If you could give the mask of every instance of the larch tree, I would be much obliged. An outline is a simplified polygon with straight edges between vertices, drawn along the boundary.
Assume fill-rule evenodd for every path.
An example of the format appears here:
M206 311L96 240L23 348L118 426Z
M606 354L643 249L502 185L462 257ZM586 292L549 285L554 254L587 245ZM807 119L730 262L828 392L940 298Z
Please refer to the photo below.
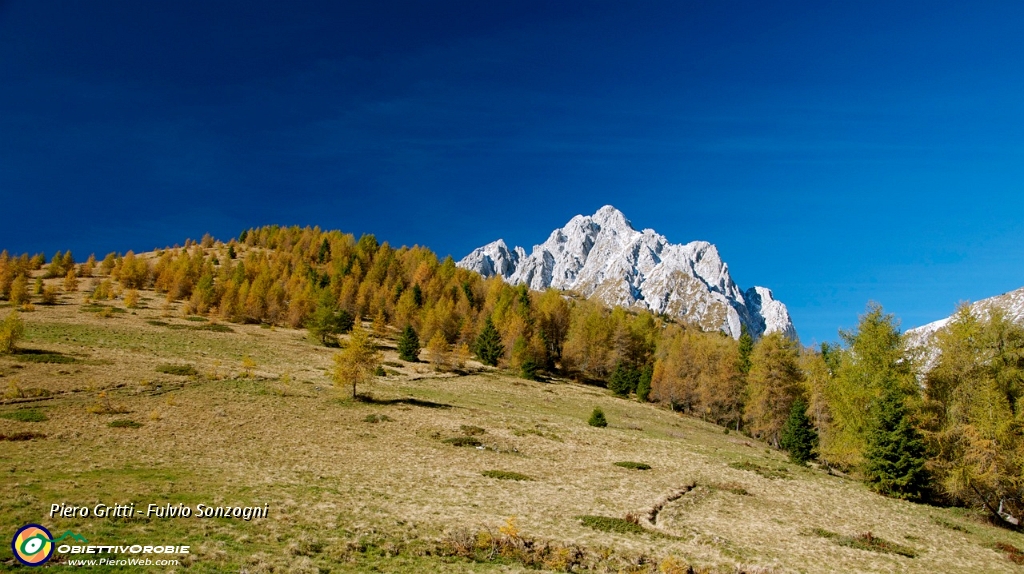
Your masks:
M8 313L3 322L0 322L0 354L7 354L12 353L16 349L18 340L23 336L24 330L24 324L17 312L12 310Z
M352 331L346 344L343 349L335 354L333 358L335 364L333 379L336 385L351 384L352 394L353 399L357 398L357 386L366 383L372 379L377 368L380 364L381 355L368 333L360 326L356 326Z
M930 466L943 493L955 502L989 511L993 516L1015 525L1019 523L1024 511L1024 486L1019 478L1024 474L1024 438L1021 431L1022 374L1024 370L1024 328L1007 319L999 309L990 309L985 318L979 318L964 304L947 326L935 335L939 356L926 378L926 410L931 416L928 437L933 455Z
M885 391L892 387L899 389L912 401L917 398L918 386L911 359L905 349L905 342L899 330L898 322L892 314L886 314L880 305L872 302L854 330L839 332L846 348L830 347L824 358L835 374L827 388L832 424L828 442L822 445L821 456L831 464L850 469L861 466L868 435L872 427L872 407L882 396Z
M745 418L752 433L778 447L781 430L790 413L794 400L799 396L803 375L799 365L798 343L777 332L763 336L754 346L751 356L751 367L747 380L748 399L745 408Z

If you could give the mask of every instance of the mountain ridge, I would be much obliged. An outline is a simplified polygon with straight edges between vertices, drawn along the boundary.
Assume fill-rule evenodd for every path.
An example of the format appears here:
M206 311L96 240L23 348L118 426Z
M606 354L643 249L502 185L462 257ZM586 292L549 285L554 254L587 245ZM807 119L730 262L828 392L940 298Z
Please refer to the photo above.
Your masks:
M576 215L562 227L554 230L545 242L535 246L530 254L520 246L510 248L502 238L474 250L456 264L460 267L476 271L487 277L498 275L511 284L525 284L536 291L550 288L575 290L588 297L594 296L608 304L669 314L708 330L721 330L738 339L743 325L756 337L773 332L781 332L792 339L798 338L787 309L767 287L756 286L743 291L733 280L715 245L705 240L675 245L652 229L636 230L622 212L608 204L592 215Z
M1017 323L1024 323L1024 286L1017 289L977 301L969 304L972 314L980 318L985 317L992 308L999 308L1006 314L1006 318ZM931 368L937 358L937 352L932 343L934 336L954 319L955 313L944 318L907 330L905 334L911 346L928 348L928 353L925 359L924 369L927 370Z

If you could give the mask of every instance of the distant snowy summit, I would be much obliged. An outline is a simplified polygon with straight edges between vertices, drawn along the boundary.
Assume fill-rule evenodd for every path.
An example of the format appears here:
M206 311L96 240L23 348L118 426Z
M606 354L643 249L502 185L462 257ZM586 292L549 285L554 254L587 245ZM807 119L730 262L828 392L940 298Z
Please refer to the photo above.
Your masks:
M1022 288L999 295L974 302L969 306L973 315L979 318L985 318L991 309L996 308L1001 309L1007 319L1017 323L1024 324L1024 286ZM932 344L935 334L950 323L954 318L956 314L909 330L906 333L910 346L922 346L928 349L924 365L925 370L930 369L937 357L937 352Z
M563 227L552 232L545 243L535 246L529 256L521 246L510 249L501 239L476 249L456 264L460 267L478 272L486 277L499 275L512 284L525 284L536 290L551 288L575 291L586 297L594 296L607 304L666 313L707 330L721 330L737 339L744 324L755 338L767 333L780 332L795 340L797 336L786 306L773 298L771 290L755 286L743 292L733 281L715 246L708 242L696 241L683 245L672 244L663 236L649 229L638 232L618 209L605 205L592 216L575 216Z

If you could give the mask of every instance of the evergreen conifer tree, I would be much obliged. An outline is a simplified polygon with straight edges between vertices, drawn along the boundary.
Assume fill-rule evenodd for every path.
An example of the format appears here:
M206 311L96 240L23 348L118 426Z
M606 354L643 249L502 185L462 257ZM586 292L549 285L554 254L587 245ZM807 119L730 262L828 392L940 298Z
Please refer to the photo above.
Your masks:
M588 421L588 423L590 426L602 428L608 426L607 420L601 408L599 407L595 407Z
M399 338L398 345L399 358L404 361L414 362L418 362L419 352L421 347L417 333L411 325L407 325Z
M875 406L873 425L868 435L864 456L864 470L869 486L881 494L897 498L915 500L920 499L927 485L927 477L925 469L926 455L925 443L920 433L912 423L901 392L893 387L886 390Z
M490 316L485 319L485 325L478 338L476 344L476 353L482 363L492 366L496 366L498 361L504 353L504 346Z
M354 319L348 311L341 309L329 291L324 290L313 313L307 321L307 327L311 337L330 347L337 346L337 335L352 330L354 323Z
M521 377L528 380L538 380L538 366L535 360L531 357L527 357L522 363L520 370Z
M751 356L754 345L753 339L745 325L741 325L741 335L739 339L739 370L743 375L747 375L750 371L752 365L751 360Z
M642 402L647 402L650 395L653 375L653 364L648 363L641 371L639 381L636 390L637 398Z
M625 361L619 361L616 366L608 382L608 388L613 391L616 395L627 396L637 389L640 377L640 371L630 364Z
M803 399L799 398L794 401L791 410L790 415L782 429L780 443L781 448L787 451L792 462L799 464L804 464L814 458L813 452L818 442L818 436L806 414L807 404Z

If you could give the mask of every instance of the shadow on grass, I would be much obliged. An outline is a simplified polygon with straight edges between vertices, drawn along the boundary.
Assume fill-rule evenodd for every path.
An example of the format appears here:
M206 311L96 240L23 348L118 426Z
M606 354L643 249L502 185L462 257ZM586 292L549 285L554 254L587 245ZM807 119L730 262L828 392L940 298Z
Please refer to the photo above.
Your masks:
M401 404L420 407L438 409L449 409L454 408L453 405L409 397L405 398L389 399L379 399L375 398L371 395L365 394L357 394L356 401L364 403L378 405L390 405Z

